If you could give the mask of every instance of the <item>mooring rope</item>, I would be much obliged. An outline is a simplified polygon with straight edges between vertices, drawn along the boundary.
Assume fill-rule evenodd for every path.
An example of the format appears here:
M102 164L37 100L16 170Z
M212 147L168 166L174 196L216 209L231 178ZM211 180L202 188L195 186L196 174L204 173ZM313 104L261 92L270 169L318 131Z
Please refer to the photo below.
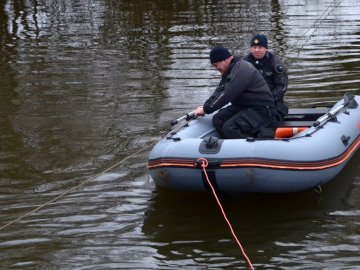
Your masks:
M194 117L193 119L187 120L184 124L179 126L178 128L166 133L161 136L161 138L152 143L148 145L147 145L131 155L126 157L117 163L109 167L103 171L92 177L69 189L65 191L59 195L43 204L32 210L11 221L8 223L0 227L0 231L13 224L32 214L65 196L74 190L77 189L82 186L93 180L107 172L120 165L129 159L136 155L153 146L165 137L173 134L177 132L184 127L188 125L191 121L195 119Z
M248 264L250 268L250 269L254 270L255 269L252 264L250 260L240 242L238 239L237 235L235 233L230 221L229 220L218 197L214 188L209 179L206 169L208 165L208 160L204 158L200 158L196 161L202 163L201 166L202 168L207 181L211 189L217 203L230 230L232 235L239 247Z
M158 140L154 142L148 145L147 145L131 155L126 157L117 163L109 167L103 171L92 177L69 189L65 191L59 195L43 204L32 210L15 219L8 223L0 227L0 231L13 224L34 213L35 212L56 201L68 194L74 190L80 187L97 178L107 172L118 166L134 156L142 152L148 148L156 144L159 140Z
M307 31L300 37L301 39L304 38L306 34L312 30L311 34L308 37L302 44L298 50L297 49L297 54L299 57L300 52L304 47L306 44L312 37L316 31L320 26L320 25L325 18L333 12L336 8L340 6L340 5L343 0L341 0L337 3L335 3L339 0L334 0L334 1L330 3L324 11L315 21ZM328 9L333 8L330 10ZM325 16L324 17L324 18L321 17Z

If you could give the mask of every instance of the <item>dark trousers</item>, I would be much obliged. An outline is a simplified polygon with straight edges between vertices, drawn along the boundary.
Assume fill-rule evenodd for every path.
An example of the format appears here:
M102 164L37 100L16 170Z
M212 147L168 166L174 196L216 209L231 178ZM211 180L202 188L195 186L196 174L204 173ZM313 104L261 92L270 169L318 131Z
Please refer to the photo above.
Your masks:
M280 99L275 101L275 111L276 119L281 122L288 113L288 107L286 103L285 103L283 99Z
M269 138L274 136L274 130L271 126L274 122L275 114L274 109L264 106L258 106L250 108L246 108L236 107L232 105L219 110L213 117L213 124L217 131L225 138L233 139L242 138L252 137L259 138Z

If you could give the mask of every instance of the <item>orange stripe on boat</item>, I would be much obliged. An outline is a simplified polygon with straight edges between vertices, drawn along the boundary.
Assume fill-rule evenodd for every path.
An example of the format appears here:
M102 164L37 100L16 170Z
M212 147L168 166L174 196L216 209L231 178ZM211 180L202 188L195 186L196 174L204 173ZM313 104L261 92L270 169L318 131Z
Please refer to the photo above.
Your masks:
M159 167L188 167L192 168L196 167L196 165L193 159L189 160L168 159L158 159L160 160L155 160L149 161L147 166L149 169Z
M255 167L266 168L279 169L302 170L319 170L337 166L344 162L345 160L349 158L351 154L355 151L360 144L360 138L358 137L354 144L350 147L341 155L337 157L330 160L316 162L291 162L287 163L286 161L278 161L274 160L270 161L258 161L254 160L251 163L251 160L245 161L234 161L236 160L231 161L227 160L222 162L220 166L221 168L242 167Z

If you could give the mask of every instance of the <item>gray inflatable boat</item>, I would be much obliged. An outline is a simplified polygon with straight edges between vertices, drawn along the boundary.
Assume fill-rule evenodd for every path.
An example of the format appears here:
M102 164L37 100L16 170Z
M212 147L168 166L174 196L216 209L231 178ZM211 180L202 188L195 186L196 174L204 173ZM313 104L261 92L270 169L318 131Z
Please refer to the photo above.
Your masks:
M172 131L156 144L149 155L148 166L151 176L158 186L171 189L200 191L209 189L205 176L207 174L212 184L218 191L231 194L252 193L287 193L298 192L320 187L334 178L343 168L359 147L360 143L360 96L347 94L331 108L316 108L290 109L289 114L284 121L278 123L277 137L273 139L221 139L212 124L210 115L193 119L188 115L185 124L181 125ZM201 166L203 160L207 160L206 174Z

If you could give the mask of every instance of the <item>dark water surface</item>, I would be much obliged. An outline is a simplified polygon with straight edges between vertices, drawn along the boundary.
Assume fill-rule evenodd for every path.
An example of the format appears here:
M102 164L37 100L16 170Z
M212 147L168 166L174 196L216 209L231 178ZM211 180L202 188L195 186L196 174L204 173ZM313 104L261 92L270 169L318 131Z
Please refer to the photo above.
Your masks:
M157 141L169 128L169 122L200 105L212 91L220 77L211 67L208 60L209 48L220 43L239 56L248 52L248 41L255 32L262 32L268 36L270 49L280 55L289 68L290 87L286 99L291 106L330 106L347 92L360 94L360 2L356 0L279 1L191 0L167 1L87 0L31 0L25 1L5 0L0 3L0 139L0 227L42 205L64 192L90 179L85 184L39 210L0 230L0 269L179 269L249 269L210 194L188 194L159 190L149 181L146 166L148 150L135 154L139 150ZM360 165L358 152L342 173L318 194L312 191L300 194L277 196L270 195L224 200L224 206L241 242L256 269L360 269ZM119 164L102 175L97 175L115 164Z

